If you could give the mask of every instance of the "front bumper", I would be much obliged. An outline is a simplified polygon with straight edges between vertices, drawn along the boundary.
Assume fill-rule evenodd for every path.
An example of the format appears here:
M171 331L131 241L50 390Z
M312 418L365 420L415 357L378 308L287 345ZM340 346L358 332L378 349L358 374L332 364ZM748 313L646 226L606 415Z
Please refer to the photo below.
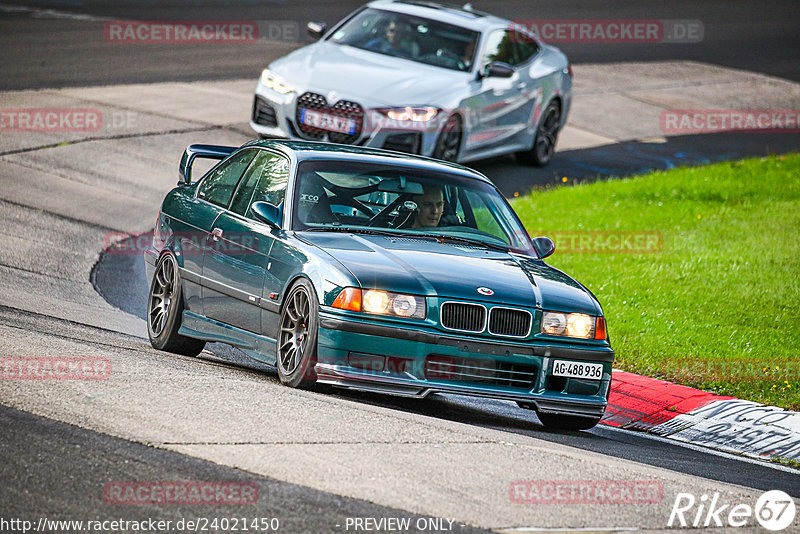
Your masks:
M584 348L470 338L349 320L321 310L316 371L318 382L358 390L421 398L433 393L446 393L493 398L514 401L541 412L599 418L604 412L608 396L614 352L608 347ZM560 359L603 364L602 380L590 380L554 377L552 373L553 361Z
M251 113L250 127L261 136L303 140L324 141L385 149L427 156L433 154L437 137L443 126L446 117L441 113L429 122L424 124L398 123L383 116L376 111L362 105L363 115L357 134L351 137L325 133L311 134L302 131L297 119L298 98L311 92L280 94L264 86L259 82L256 90ZM329 111L334 108L322 108L322 111ZM322 95L317 95L321 99L326 98ZM330 102L330 106L338 102Z

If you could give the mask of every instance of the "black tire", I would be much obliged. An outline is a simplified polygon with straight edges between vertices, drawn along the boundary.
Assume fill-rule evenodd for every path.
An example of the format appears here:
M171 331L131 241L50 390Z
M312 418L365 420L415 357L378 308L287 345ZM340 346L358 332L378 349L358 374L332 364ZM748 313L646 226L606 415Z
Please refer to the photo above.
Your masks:
M537 416L542 424L546 427L551 429L568 430L587 430L592 428L600 422L601 417L586 417L566 415L552 414L537 412Z
M432 156L434 158L446 161L457 162L459 156L463 134L463 125L460 116L454 114L449 117L437 139Z
M197 356L205 346L205 341L184 336L178 333L184 308L182 296L182 291L177 262L171 253L165 253L157 262L149 294L147 319L148 333L151 344L156 349L173 353L190 356Z
M317 376L314 369L317 359L318 313L318 303L314 289L308 280L301 278L293 285L288 293L281 310L277 343L276 365L281 382L290 387L304 389L315 389Z
M554 153L560 125L561 118L560 113L560 105L556 102L551 102L547 107L542 115L537 129L532 148L526 151L517 152L516 157L518 162L523 164L537 166L544 166L548 164Z

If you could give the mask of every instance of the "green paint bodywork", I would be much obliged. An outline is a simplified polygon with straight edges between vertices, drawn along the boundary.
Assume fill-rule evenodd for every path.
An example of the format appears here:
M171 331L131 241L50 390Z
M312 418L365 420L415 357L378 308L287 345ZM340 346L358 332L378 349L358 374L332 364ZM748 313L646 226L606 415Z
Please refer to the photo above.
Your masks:
M236 215L197 197L198 182L178 186L165 196L157 225L153 248L145 254L150 279L159 254L174 253L180 268L185 308L181 330L184 335L229 343L260 360L273 363L282 298L298 277L308 278L316 292L320 319L316 370L320 381L337 385L421 397L432 392L451 392L508 399L547 412L599 417L605 409L614 354L607 340L569 339L540 333L542 310L603 315L595 296L578 282L534 256L418 239L395 240L391 237L340 232L297 232L289 229L289 215L284 213L281 229ZM488 178L460 165L380 150L309 142L265 140L242 145L282 153L291 163L286 199L293 198L294 172L299 162L311 159L359 161L408 166L447 173L491 183ZM447 300L527 310L533 317L530 335L512 340L487 333L467 334L445 330L439 323L440 304ZM343 287L385 290L427 297L426 319L407 319L347 311L330 306ZM451 380L444 376L426 379L425 363L429 355L476 365L478 375L485 368L508 369L521 365L535 374L531 387ZM553 358L603 363L602 381L570 379L554 380L551 374ZM212 243L211 228L221 228L224 236L238 236L221 247ZM374 367L350 365L353 361L385 362ZM478 287L490 287L495 293L486 297L477 292Z

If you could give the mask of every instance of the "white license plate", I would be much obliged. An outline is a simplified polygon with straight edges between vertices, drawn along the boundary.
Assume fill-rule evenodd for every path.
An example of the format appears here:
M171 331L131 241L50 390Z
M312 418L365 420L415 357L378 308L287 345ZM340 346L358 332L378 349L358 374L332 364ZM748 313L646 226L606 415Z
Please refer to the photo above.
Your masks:
M301 109L300 114L300 121L301 123L325 130L342 133L351 134L355 132L356 124L355 119L343 117L326 113L305 109Z
M603 371L603 365L598 363L593 363L557 360L556 360L553 363L553 376L558 376L572 378L578 378L594 380L598 380L602 379Z

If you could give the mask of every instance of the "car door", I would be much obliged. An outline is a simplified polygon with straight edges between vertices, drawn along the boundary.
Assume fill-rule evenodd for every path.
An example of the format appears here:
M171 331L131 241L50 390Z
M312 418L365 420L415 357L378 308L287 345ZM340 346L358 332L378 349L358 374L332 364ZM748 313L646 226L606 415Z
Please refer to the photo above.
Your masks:
M254 219L250 208L254 201L266 201L278 206L282 204L288 179L289 161L285 156L262 148L256 156L240 181L230 203L229 209L221 212L214 223L203 263L204 292L203 296L205 316L254 333L262 333L262 310L260 306L265 289L276 285L269 273L269 253L274 241L273 228ZM267 332L270 337L275 333Z
M475 88L465 108L471 110L471 116L467 119L470 125L465 143L465 151L472 151L503 143L518 133L525 127L524 107L526 103L525 95L530 81L516 69L512 77L483 76L474 82ZM493 62L504 62L514 67L519 64L518 50L515 43L516 33L508 29L498 29L489 33L484 42L479 63L481 70Z
M537 40L522 29L514 30L515 37L514 42L518 64L514 66L519 78L516 86L520 93L521 100L519 110L515 112L515 122L519 127L520 140L524 144L529 145L532 140L529 138L535 134L536 124L542 109L543 84L551 82L542 76L537 67L540 67L541 48ZM552 93L553 89L548 87L547 91Z
M257 151L253 149L248 149L236 153L217 165L202 178L191 201L191 205L181 211L191 215L181 226L176 226L181 242L183 257L184 299L187 309L199 314L204 314L202 296L202 264L209 242L209 237L215 220L227 207L237 183L256 155Z

